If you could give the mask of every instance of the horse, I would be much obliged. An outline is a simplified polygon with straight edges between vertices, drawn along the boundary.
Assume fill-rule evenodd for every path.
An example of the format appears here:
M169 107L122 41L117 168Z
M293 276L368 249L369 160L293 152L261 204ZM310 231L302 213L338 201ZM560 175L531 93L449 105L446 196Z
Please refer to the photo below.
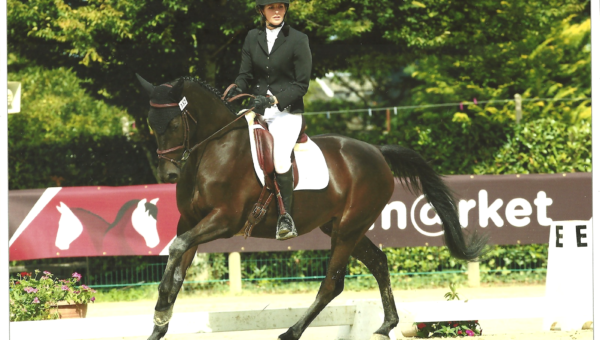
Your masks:
M158 175L163 182L176 183L176 199L180 217L177 226L177 235L169 249L168 263L158 288L159 295L155 308L153 332L148 340L158 340L166 334L173 307L189 266L199 245L221 238L230 238L240 233L262 189L253 168L247 121L236 115L231 104L224 100L220 91L198 78L184 77L156 86L136 75L142 87L150 98L148 121L158 144ZM346 268L350 256L354 256L368 268L378 283L384 311L383 323L370 339L389 339L389 333L399 322L392 292L386 255L365 234L389 201L394 189L394 176L412 193L423 193L442 221L445 243L454 258L472 261L481 255L486 243L486 238L475 233L468 235L463 234L452 193L443 180L419 154L412 150L398 145L375 146L355 139L339 135L326 134L310 137L322 151L328 164L329 184L322 190L294 191L293 214L299 236L318 228L331 238L331 256L326 275L321 284L315 300L302 317L284 333L279 336L278 340L298 340L315 317L337 296L343 291ZM275 204L272 200L265 218L253 228L251 237L275 239L277 215Z

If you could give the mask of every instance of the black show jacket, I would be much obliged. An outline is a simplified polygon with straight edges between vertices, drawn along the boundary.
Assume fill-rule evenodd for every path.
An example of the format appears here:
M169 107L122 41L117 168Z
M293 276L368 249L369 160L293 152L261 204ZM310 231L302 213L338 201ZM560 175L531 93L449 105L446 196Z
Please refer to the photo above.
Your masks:
M265 27L257 29L250 30L245 40L242 51L242 61L238 77L236 78L235 83L245 93L250 93L256 95L266 95L268 89L278 99L278 110L283 111L286 107L290 113L304 113L303 97L308 90L312 65L312 58L307 35L285 24L283 25L269 55Z

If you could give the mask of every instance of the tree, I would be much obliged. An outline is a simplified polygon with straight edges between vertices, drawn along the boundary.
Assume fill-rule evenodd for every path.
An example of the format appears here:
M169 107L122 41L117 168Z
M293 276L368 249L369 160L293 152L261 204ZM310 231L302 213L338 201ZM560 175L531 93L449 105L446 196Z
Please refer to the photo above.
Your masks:
M544 42L558 22L575 14L572 24L582 24L589 15L589 2L585 0L550 0L512 1L478 0L460 1L442 0L401 1L393 0L297 0L292 2L288 22L309 35L313 57L313 78L334 70L348 70L360 80L369 79L376 89L368 101L383 105L437 103L458 98L470 98L475 91L470 86L487 91L483 98L489 99L503 91L525 93L526 87L519 83L507 85L514 74L530 66L516 59L519 53ZM106 0L72 1L8 0L8 51L27 58L36 64L51 68L60 66L72 68L80 79L89 79L85 86L95 96L111 104L124 108L134 117L147 150L156 148L146 123L147 100L138 87L133 75L136 71L155 84L190 74L204 79L222 89L235 78L240 60L240 49L247 31L258 25L259 18L254 9L254 0L151 0L142 2ZM422 121L435 120L436 113L416 112L416 119ZM507 63L518 66L514 72L505 72ZM437 82L451 80L457 86L447 86ZM382 124L381 117L372 117L374 125ZM544 80L538 72L528 78ZM580 64L577 71L583 73L586 65ZM462 91L447 92L451 87Z
M82 82L72 70L62 67L49 70L39 66L23 68L17 72L8 72L9 79L19 80L22 84L22 102L21 113L8 116L9 180L9 189L23 189L53 186L100 185L128 185L154 182L152 171L147 165L146 154L140 146L130 140L136 129L131 124L129 115L123 110L105 103L92 97L80 86ZM12 54L8 61L13 65L27 63L27 60L17 60Z

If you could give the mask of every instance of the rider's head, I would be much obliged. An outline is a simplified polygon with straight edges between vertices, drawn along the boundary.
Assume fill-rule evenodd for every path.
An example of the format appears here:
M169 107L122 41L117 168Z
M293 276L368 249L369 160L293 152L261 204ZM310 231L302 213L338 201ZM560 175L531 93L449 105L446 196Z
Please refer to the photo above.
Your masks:
M266 25L270 28L280 27L284 20L288 10L289 6L289 0L256 0L256 8L261 16L261 22L266 20Z

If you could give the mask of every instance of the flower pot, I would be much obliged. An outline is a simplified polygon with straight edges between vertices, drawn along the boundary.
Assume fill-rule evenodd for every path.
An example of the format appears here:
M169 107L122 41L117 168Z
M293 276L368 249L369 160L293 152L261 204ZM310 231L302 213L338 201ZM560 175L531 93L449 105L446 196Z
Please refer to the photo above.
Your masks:
M69 304L66 302L62 301L58 302L56 308L60 319L79 318L85 318L87 313L87 304Z

